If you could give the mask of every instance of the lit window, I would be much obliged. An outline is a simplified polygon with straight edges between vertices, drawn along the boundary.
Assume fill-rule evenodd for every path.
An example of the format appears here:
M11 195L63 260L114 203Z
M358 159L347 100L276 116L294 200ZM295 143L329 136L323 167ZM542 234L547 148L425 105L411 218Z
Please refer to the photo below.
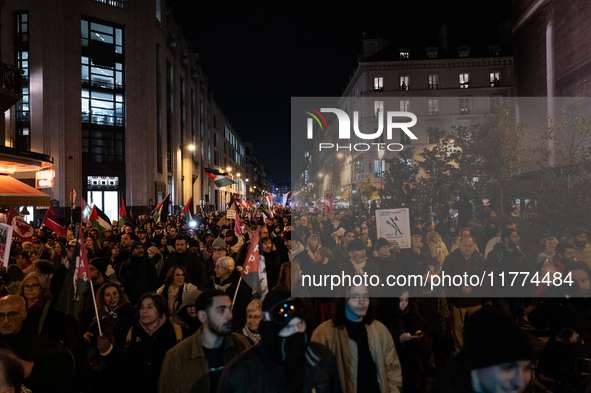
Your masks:
M464 97L466 98L460 98L460 114L469 114L471 111L471 99L468 97Z
M438 75L429 75L428 78L428 89L438 89Z
M469 88L470 79L469 77L469 73L463 73L459 74L459 82L460 88Z
M409 90L409 76L401 76L400 79L400 90Z
M374 90L383 90L383 77L375 77L374 80Z
M400 103L400 111L405 112L409 112L410 110L410 100L401 100Z
M381 160L381 168L380 170L380 161L379 159L375 159L377 160L374 160L374 177L381 177L384 175L385 169L385 160Z
M382 101L374 101L374 112L375 116L378 116L379 113L384 111L384 102Z
M409 60L410 56L410 51L405 49L406 50L400 50L399 55L400 53L400 60Z
M428 101L428 105L429 115L437 115L438 113L438 99L429 99Z
M490 86L493 87L500 87L500 72L490 72L490 78L489 76L490 82Z

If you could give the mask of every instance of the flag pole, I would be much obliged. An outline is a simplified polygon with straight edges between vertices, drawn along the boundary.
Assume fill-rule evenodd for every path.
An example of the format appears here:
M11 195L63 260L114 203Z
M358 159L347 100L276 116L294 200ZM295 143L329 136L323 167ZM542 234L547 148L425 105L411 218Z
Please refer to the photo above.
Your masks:
M158 204L159 205L158 203L155 208L152 211L140 225L140 229L145 223L152 215L158 208ZM171 194L168 194L163 200L161 203L165 201L169 196Z
M242 278L242 274L241 274L234 296L232 302L232 307L233 309L234 305L237 295Z
M92 279L93 278L89 277L90 286L90 290L92 295L93 300L93 304L97 321L98 331L99 329L99 335L102 335L102 330L100 325L100 321L94 290ZM81 254L79 236L80 230L78 224L76 224L76 245L77 249L76 266L79 267L80 265L80 260ZM85 262L88 263L88 261Z
M96 301L95 294L93 286L92 278L90 276L90 288L92 295L94 308L96 316L98 329L99 331L99 335L102 336L102 330L100 324L100 320L97 306Z

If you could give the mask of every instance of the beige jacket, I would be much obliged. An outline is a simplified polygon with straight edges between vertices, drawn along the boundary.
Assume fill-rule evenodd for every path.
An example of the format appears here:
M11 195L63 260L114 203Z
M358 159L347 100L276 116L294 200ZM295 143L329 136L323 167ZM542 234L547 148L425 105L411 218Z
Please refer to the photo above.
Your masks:
M201 392L209 392L209 368L207 359L204 353L201 341L202 327L196 333L172 348L166 354L161 371L159 382L159 393L184 393L196 391ZM230 335L225 336L223 340L224 352L224 363L228 364L231 359L250 346L249 342L244 336L234 333Z
M368 342L373 361L376 366L381 393L399 393L402 389L402 375L400 362L391 335L385 326L378 321L374 321L366 326L368 334ZM337 361L341 385L344 393L357 393L358 354L356 342L349 338L345 327L337 328L333 326L331 319L320 325L313 333L311 341L320 343L327 346L334 354Z

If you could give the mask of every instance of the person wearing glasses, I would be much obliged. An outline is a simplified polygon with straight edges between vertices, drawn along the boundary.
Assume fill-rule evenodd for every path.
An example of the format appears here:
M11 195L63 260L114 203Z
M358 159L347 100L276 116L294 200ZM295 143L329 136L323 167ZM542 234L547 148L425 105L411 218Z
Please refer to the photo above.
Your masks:
M385 325L374 319L373 310L370 306L374 300L370 299L367 287L363 286L353 286L347 289L345 297L338 297L335 302L335 309L333 318L323 323L313 332L312 341L326 345L336 355L341 384L345 393L367 392L400 392L402 387L402 370L392 337Z
M292 298L289 291L281 290L273 290L268 293L263 302L262 319L259 324L260 343L241 354L225 367L218 386L218 393L235 392L253 393L258 392L274 393L293 392L337 393L342 391L335 358L331 351L322 344L310 341L309 327L307 321L311 316L311 310L301 298Z
M74 367L71 354L63 347L37 332L37 321L27 316L26 301L21 297L14 294L0 298L0 346L13 352L17 357L24 370L24 386L35 392L65 392L70 391Z
M202 275L201 286L203 288L211 288L211 277L215 276L215 270L216 262L221 258L227 256L227 245L224 239L220 238L216 238L212 244L212 253L208 259L203 263Z

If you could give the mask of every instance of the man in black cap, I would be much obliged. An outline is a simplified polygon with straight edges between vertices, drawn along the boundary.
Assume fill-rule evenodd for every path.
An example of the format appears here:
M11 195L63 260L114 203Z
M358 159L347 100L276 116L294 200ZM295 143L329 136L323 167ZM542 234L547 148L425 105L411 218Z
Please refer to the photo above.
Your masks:
M397 258L399 262L400 273L406 275L416 274L416 270L420 263L431 260L430 248L424 244L421 230L415 227L411 229L411 248L400 250L400 254Z
M131 247L131 255L128 260L124 262L121 266L119 274L119 280L124 287L125 293L128 297L132 305L135 305L139 299L144 293L157 290L159 284L156 269L153 263L147 257L144 246L140 241L135 241Z
M464 327L464 347L441 371L436 380L436 392L441 393L469 392L478 393L489 393L504 392L521 393L526 389L532 377L534 353L530 339L526 333L521 330L502 311L492 308L480 310L468 318Z
M379 274L379 270L376 264L369 262L366 253L367 248L361 240L356 239L348 243L348 251L349 261L340 265L340 270L344 271L344 273L351 276L356 275L362 275L367 274L368 277Z
M147 249L153 245L151 241L147 238L147 233L145 229L144 228L140 228L137 233L139 240L142 244L143 245L145 250L147 251Z
M219 382L218 393L233 392L286 392L297 393L314 391L319 393L342 392L335 357L325 345L311 342L306 322L311 313L305 302L298 298L291 298L290 291L272 290L263 300L263 317L259 324L261 339L259 344L242 353L226 366Z
M581 261L585 263L591 268L591 245L587 244L588 231L583 228L575 228L572 232L574 239L575 251L574 256L576 260Z

